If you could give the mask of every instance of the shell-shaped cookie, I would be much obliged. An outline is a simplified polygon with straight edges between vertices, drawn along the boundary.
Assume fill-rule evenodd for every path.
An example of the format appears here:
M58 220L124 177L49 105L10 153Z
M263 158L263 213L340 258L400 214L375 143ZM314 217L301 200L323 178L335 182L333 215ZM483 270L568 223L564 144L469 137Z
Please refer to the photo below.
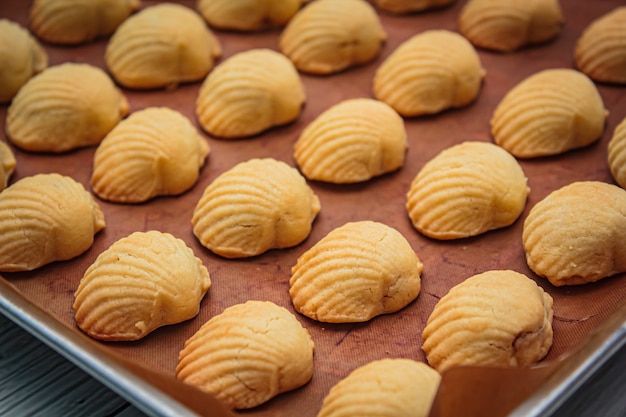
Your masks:
M471 277L451 288L447 294L438 301L429 317L422 334L424 352L429 363L432 367L441 372L452 367L469 365L488 366L526 366L538 362L548 353L553 341L552 319L553 315L551 296L540 287L533 280L522 274L511 270L491 270Z
M234 409L249 409L266 402L278 394L296 389L307 383L312 376L314 344L308 332L291 312L269 301L252 301L227 307L223 312L209 320L192 336L186 342L179 355L176 373L178 379L211 394Z
M452 4L456 0L372 0L378 9L397 14L402 14L426 11L428 10L445 6Z
M0 61L2 64L0 67L0 103L5 103L11 101L21 87L34 75L44 70L48 64L48 59L47 54L35 38L24 28L18 24L7 19L0 19Z
M92 41L99 37L107 36L113 33L118 26L132 13L138 9L141 0L34 0L29 12L29 25L34 34L40 39L46 42L67 45L74 45Z
M286 124L296 119L300 114L306 99L304 87L297 71L291 62L284 55L269 49L259 48L237 53L220 64L208 75L200 88L196 102L196 114L201 125L205 131L212 135L226 139L241 138L259 134L272 127Z
M584 31L577 42L574 55L576 66L593 80L600 82L626 84L626 6L615 9L592 22Z
M442 240L463 238L478 235L491 230L509 226L520 216L525 206L529 190L524 172L516 159L502 148L488 142L465 142L446 149L425 164L414 179L407 194L406 208L414 227L421 233L429 237Z
M50 67L30 79L18 92L7 111L6 128L9 140L18 147L28 151L60 153L82 147L98 144L129 111L129 106L125 97L103 70L88 64L66 63Z
M614 179L622 188L626 188L626 116L618 125L615 129L612 137L608 145L608 162L610 170Z
M202 262L184 242L170 234L154 230L145 232L135 232L114 242L109 248L102 252L84 274L74 295L75 320L80 329L93 338L108 341L127 341L140 339L159 327L183 322L196 316L202 299L211 285L209 272Z
M623 243L626 238L626 191L614 185L596 181L583 181L572 183L552 192L531 209L524 223L522 239L528 265L535 273L546 278L555 286L574 285L589 283L626 271L626 251Z
M154 197L180 194L192 187L197 181L201 169L210 150L208 143L202 138L190 120L177 111L164 107L150 107L133 113L126 119L120 122L102 141L95 152L94 165L91 181L94 193L105 200L122 203L137 203L146 201Z
M378 100L362 98L344 100L326 110L305 128L294 146L294 157L305 177L309 179L335 183L352 183L366 181L372 178L398 169L403 166L407 147L407 135L403 119L388 105Z
M333 230L303 254L299 258L292 268L289 293L296 311L316 321L333 323L364 322L378 315L397 312L416 299L420 291L423 265L408 242L400 232L382 223L370 221L348 222Z
M316 0L303 7L289 22L281 34L279 41L279 48L295 65L297 69L303 72L322 75L333 74L352 67L370 62L377 57L386 39L386 33L374 8L364 0Z
M288 22L297 12L306 0L199 0L197 3L197 9L210 26L221 29L242 31L244 32L255 31L286 26Z
M181 83L198 81L204 78L214 66L214 62L221 55L221 47L219 41L206 25L202 17L195 11L182 5L168 2L148 7L131 16L120 25L109 40L105 54L105 62L114 79L125 87L139 89L174 87Z
M359 367L332 387L326 396L317 417L342 417L358 415L364 416L371 415L372 410L376 409L376 416L383 417L427 417L441 380L440 374L432 368L425 364L411 359L396 358L387 358L373 361Z
M320 201L301 174L294 168L281 161L270 158L252 159L238 164L218 176L204 191L194 210L192 221L194 234L204 247L221 256L228 258L238 258L255 256L274 248L288 248L301 243L310 233L313 221L320 210Z
M526 46L547 42L560 34L564 19L558 0L469 0L461 11L458 20L459 32L477 47L500 52L512 52Z
M95 234L105 227L104 216L98 205L82 185L70 177L54 174L39 174L19 180L0 193L0 271L7 272L33 270L52 262L72 259L86 251L92 246Z
M10 178L16 166L16 160L12 150L5 142L0 142L0 191L4 190L7 186Z
M471 44L459 34L446 30L429 30L415 35L402 43L383 62L375 72L373 83L373 92L376 98L390 105L401 115L406 117L438 113L447 109L469 105L479 94L485 72L481 65L480 58Z
M598 140L602 135L608 113L604 106L602 98L596 86L584 73L570 69L546 69L538 72L524 79L512 88L498 104L490 121L492 135L496 143L518 158L530 158L560 154L572 149L584 147Z

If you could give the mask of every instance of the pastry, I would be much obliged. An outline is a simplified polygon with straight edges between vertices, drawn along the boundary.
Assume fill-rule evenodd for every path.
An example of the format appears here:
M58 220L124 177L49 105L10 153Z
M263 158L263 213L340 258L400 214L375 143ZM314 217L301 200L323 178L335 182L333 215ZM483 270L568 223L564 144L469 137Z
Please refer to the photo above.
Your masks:
M429 237L442 240L464 238L481 234L488 231L509 226L520 216L525 206L529 190L524 172L515 158L503 149L489 142L464 142L444 150L424 165L412 182L407 195L406 208L413 225L419 232Z
M114 242L109 248L102 252L84 274L75 292L74 309L76 322L80 329L92 338L109 341L122 341L139 340L154 330L162 326L179 323L198 315L200 303L211 284L208 270L183 241L168 233L152 230L145 232L135 232Z
M7 186L10 178L16 166L16 160L12 150L5 142L0 142L0 191L4 190Z
M89 64L65 63L50 67L30 79L18 92L7 111L6 128L8 139L16 146L26 151L60 153L79 148L98 144L129 111L129 105L125 97L103 70Z
M270 158L256 158L238 164L220 175L206 187L194 210L192 220L193 232L202 245L218 255L228 258L241 258L259 255L271 249L292 247L302 242L310 233L313 221L320 210L320 203L318 198L297 170L283 162Z
M333 74L353 67L371 62L378 56L386 39L386 33L374 8L366 0L317 0L306 5L291 19L280 35L279 44L280 51L292 60L297 69L306 73L325 75Z
M299 75L292 63L282 54L266 48L257 48L235 54L216 67L205 79L199 91L196 103L196 113L199 123L206 132L217 137L228 139L249 137L263 132L275 126L283 125L293 121L299 116L306 99L305 91Z
M596 86L584 73L571 69L559 68L542 70L524 79L507 92L496 108L491 119L491 132L496 144L500 145L518 158L529 158L561 154L569 150L584 147L598 140L602 135L608 113L604 106L602 98Z
M453 3L456 0L373 0L373 3L381 10L397 14L404 14L416 12L420 12L449 5Z
M351 183L367 181L372 178L398 169L403 166L407 147L407 135L403 119L389 105L377 100L365 98L345 100L327 109L305 128L294 146L294 157L305 177L309 179L333 183Z
M29 271L53 262L72 259L85 252L92 246L95 234L105 227L104 216L98 205L82 185L70 177L53 173L49 174L39 174L18 180L0 193L0 272Z
M199 0L197 3L197 9L210 26L225 30L235 30L245 32L284 27L295 14L306 0Z
M416 299L420 291L423 265L406 239L396 230L382 223L370 221L360 221L347 223L333 230L298 258L297 263L292 267L289 293L295 309L300 313L316 321L334 323L365 322L379 315L397 312Z
M0 61L2 64L0 67L0 103L7 103L11 101L18 91L32 76L37 74L44 70L48 65L48 59L47 54L36 39L24 28L17 23L6 19L0 19Z
M116 30L107 44L105 55L106 65L115 80L125 87L136 89L175 88L178 84L202 80L214 66L214 62L221 54L221 46L219 41L206 25L202 17L195 11L180 4L164 2L146 8L125 20Z
M281 393L299 388L309 381L313 373L313 358L314 344L308 332L290 311L271 302L251 300L241 304L237 304L227 308L221 313L213 317L186 341L179 355L176 373L178 379L211 394L233 409L249 409L264 403Z
M424 351L429 364L440 372L453 367L473 365L478 366L528 366L540 361L550 349L553 339L552 321L553 317L553 298L527 276L511 270L492 270L475 275L452 287L447 294L438 301L430 315L422 334Z
M546 278L555 286L574 285L589 283L626 271L626 254L623 243L626 238L626 191L614 185L596 181L577 181L552 192L534 206L530 211L524 223L522 239L528 265L535 273Z
M485 72L481 65L480 59L473 47L465 38L454 32L446 30L428 30L415 35L401 43L382 63L375 72L373 83L373 93L376 98L390 105L401 115L407 117L438 113L448 109L466 106L475 100L479 93Z
M166 107L150 107L133 113L126 119L120 122L102 141L95 152L94 165L91 181L94 193L103 199L120 203L137 203L146 201L157 196L178 195L192 187L198 179L199 173L210 150L208 143L201 137L193 124L183 115L177 111Z
M617 126L614 131L613 135L608 144L608 162L611 173L617 184L626 189L626 116Z

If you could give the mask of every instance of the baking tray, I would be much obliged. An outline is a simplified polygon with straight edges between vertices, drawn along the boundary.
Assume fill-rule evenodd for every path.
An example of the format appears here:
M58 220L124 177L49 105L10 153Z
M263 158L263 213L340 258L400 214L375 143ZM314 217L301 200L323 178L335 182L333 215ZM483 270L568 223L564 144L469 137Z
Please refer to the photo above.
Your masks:
M220 415L206 404L210 397L177 383L173 375L181 345L207 320L233 304L253 299L270 300L294 312L288 293L290 270L299 256L334 228L352 220L378 220L402 232L424 264L421 295L402 311L358 324L321 324L297 314L299 321L308 329L316 345L313 380L300 389L279 396L245 414L260 416L298 413L304 417L315 416L328 389L356 367L383 357L407 357L424 361L420 335L430 312L440 297L466 277L491 269L512 269L530 276L554 298L554 342L534 387L551 382L551 391L564 393L577 385L566 377L559 377L562 362L583 352L583 358L567 375L592 371L600 362L592 352L609 352L621 345L619 312L626 298L626 287L623 274L580 287L556 288L532 273L526 265L521 242L522 223L531 207L553 190L576 180L597 180L613 183L607 163L607 145L616 125L626 116L626 89L622 86L597 84L609 114L602 139L588 147L552 157L520 161L531 190L523 215L512 226L473 238L442 242L423 237L412 228L404 207L407 189L422 165L446 147L468 140L491 141L489 123L492 112L505 93L522 79L544 68L573 67L574 44L586 26L593 20L623 3L616 0L586 2L560 1L567 22L556 40L507 55L478 50L486 75L478 100L467 107L432 116L405 119L409 142L405 166L398 171L361 184L335 185L310 182L323 205L308 239L296 247L241 260L226 260L214 255L200 245L191 232L191 214L204 188L217 176L239 162L255 157L274 157L295 166L291 150L302 129L329 106L352 97L372 97L371 84L374 71L399 43L427 29L456 30L456 21L464 0L434 11L401 16L379 12L388 37L380 56L374 62L331 76L301 75L308 100L297 121L244 140L219 140L203 133L212 151L196 185L181 196L155 199L144 204L122 205L99 201L108 224L87 252L73 260L52 264L31 272L3 274L0 284L0 310L150 415ZM185 241L208 267L213 283L196 318L180 324L159 329L139 342L110 343L96 342L83 335L75 325L71 307L74 290L87 267L113 242L135 231L152 229L171 233ZM88 188L95 146L59 155L33 154L14 149L18 165L10 182L41 172L58 172L72 177ZM135 91L122 89L134 111L150 106L171 106L187 116L197 125L194 108L200 82L182 85L172 90ZM256 47L278 48L279 30L250 34L214 30L224 50L220 62L238 52ZM104 69L105 38L85 45L66 47L44 44L52 66L67 61L91 63ZM549 396L533 397L534 390L515 393L508 406L503 399L496 402L508 413L523 400L530 401L535 412L555 404L555 398L542 405ZM26 25L30 3L17 0L0 2L0 15ZM0 107L1 139L7 141L4 126L7 106ZM487 386L474 386L472 398L486 398ZM159 2L143 0L142 8ZM178 2L193 8L195 1ZM479 375L489 375L493 370L485 369Z

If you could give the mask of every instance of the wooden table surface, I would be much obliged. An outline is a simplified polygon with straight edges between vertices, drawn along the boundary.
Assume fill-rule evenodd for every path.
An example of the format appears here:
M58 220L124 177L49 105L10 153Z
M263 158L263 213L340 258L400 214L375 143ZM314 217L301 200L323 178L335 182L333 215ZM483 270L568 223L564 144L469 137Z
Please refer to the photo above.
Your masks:
M11 417L33 417L37 416L54 417L142 417L147 416L142 411L67 360L4 316L0 315L0 416ZM626 346L622 348L588 380L578 392L570 398L549 417L619 417L626 416Z

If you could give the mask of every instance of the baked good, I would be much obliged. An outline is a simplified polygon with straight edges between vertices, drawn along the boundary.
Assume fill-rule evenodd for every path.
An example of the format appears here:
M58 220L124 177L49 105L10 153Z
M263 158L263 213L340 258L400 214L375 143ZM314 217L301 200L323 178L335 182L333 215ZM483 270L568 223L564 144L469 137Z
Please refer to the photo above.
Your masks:
M382 63L376 70L373 81L373 93L376 98L390 105L401 115L407 117L438 113L448 109L466 106L473 102L479 94L485 72L481 65L480 59L473 46L463 37L457 33L446 30L428 30L417 34L402 42Z
M332 74L373 61L379 54L386 39L386 33L374 8L366 0L317 0L307 4L293 16L280 35L279 50L292 60L297 69L306 73L325 75Z
M564 21L564 17L558 0L469 0L464 6L460 13L458 21L459 32L477 47L500 52L512 52L526 46L547 42L560 34Z
M371 221L348 222L334 229L299 257L291 272L289 293L295 309L300 313L314 320L332 323L365 322L379 315L397 312L416 299L420 291L423 265L409 243L400 232L382 223Z
M586 75L576 70L564 68L542 70L529 76L510 89L497 106L490 121L492 135L496 143L518 158L529 158L561 154L569 150L584 147L598 140L602 135L608 113L604 106L602 98L596 86Z
M201 301L211 284L208 270L183 241L168 233L152 230L145 232L135 232L114 242L110 247L101 253L85 272L75 292L73 306L77 326L92 338L108 341L122 341L139 340L157 328L191 319L198 314Z
M7 186L10 178L16 166L16 160L12 150L5 142L0 142L0 191L4 190Z
M626 189L626 116L616 127L608 144L608 162L611 173L617 184Z
M48 65L48 59L47 54L36 39L24 28L17 23L7 19L0 19L0 61L2 64L0 67L0 103L7 103L11 101L21 87L34 75L44 70Z
M178 111L165 107L150 107L132 113L128 118L120 122L102 141L95 152L91 183L94 193L103 199L121 203L137 203L146 201L157 196L178 195L189 189L197 182L200 170L204 164L210 148L205 139L201 137L192 122Z
M626 254L623 243L626 236L626 191L614 185L598 181L577 181L555 190L545 197L531 209L524 223L522 239L528 265L535 273L546 278L555 286L574 285L589 283L626 271Z
M217 38L206 25L202 17L195 11L180 4L166 2L147 7L125 20L116 30L108 42L105 53L105 62L113 78L124 87L137 89L174 88L181 83L198 81L203 79L213 67L216 59L221 55L221 46Z
M187 340L179 355L176 375L178 379L211 394L233 409L249 409L264 403L281 393L299 388L309 381L313 373L313 358L314 344L308 332L290 311L272 302L251 300L244 303L231 306L209 320L193 335Z
M347 376L334 385L325 397L316 417L335 417L375 415L379 417L427 417L439 385L441 378L440 374L426 364L411 359L397 358L386 358L372 361L355 369Z
M521 214L525 206L529 190L524 172L516 159L505 150L489 142L470 142L461 143L445 149L424 165L411 183L407 196L406 208L413 225L419 232L431 238L443 240L463 238L474 236L496 229L511 225Z
M24 177L11 185L0 193L0 272L29 271L53 262L72 259L85 252L92 246L95 234L105 227L104 216L99 206L81 184L70 177L54 173Z
M429 364L440 372L453 367L470 365L487 366L528 366L540 361L550 349L553 339L552 321L553 317L553 298L524 274L509 270L491 270L473 276L454 286L438 301L430 315L422 334L424 351Z
M29 25L34 34L40 39L46 42L65 45L75 45L95 40L96 38L110 35L129 16L139 8L140 0L34 0L29 11Z
M228 258L241 258L259 255L271 249L292 247L300 243L309 235L313 222L321 207L319 200L302 175L294 168L281 161L270 158L255 158L236 165L218 176L205 189L194 210L192 220L193 232L202 245L218 255Z
M387 104L377 100L365 98L357 98L345 100L327 109L305 128L294 145L294 157L305 177L309 179L333 183L351 183L367 181L372 178L398 169L403 166L408 145L406 131L403 119Z
M125 97L103 70L89 64L65 63L50 67L30 79L17 93L7 111L6 128L8 139L16 146L26 151L60 153L79 148L98 144L129 111L129 105Z
M207 133L224 139L243 138L261 133L275 126L283 125L293 121L299 116L306 99L304 87L297 71L289 59L278 52L264 48L258 48L237 53L218 65L205 79L198 93L196 104L196 113L199 123Z
M199 0L197 3L197 9L210 26L225 30L234 30L246 32L263 30L267 29L283 27L295 14L306 0Z
M626 84L626 5L614 9L591 22L581 35L576 44L574 55L576 66L593 80L600 82Z
M397 14L402 14L425 11L445 6L452 4L456 0L373 0L373 4L381 10Z

